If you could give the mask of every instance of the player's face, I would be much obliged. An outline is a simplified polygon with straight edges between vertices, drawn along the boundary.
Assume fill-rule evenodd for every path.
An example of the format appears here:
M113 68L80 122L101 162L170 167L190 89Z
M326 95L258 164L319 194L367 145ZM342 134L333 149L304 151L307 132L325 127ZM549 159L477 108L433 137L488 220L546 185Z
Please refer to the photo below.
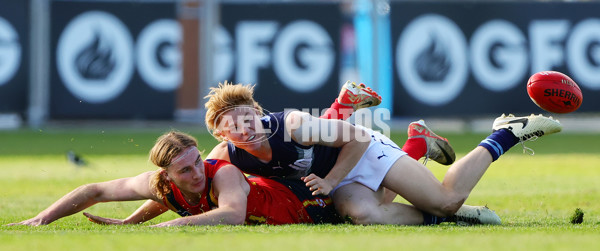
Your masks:
M206 179L205 180L204 165L202 159L196 147L187 147L182 153L175 157L172 163L167 169L167 174L170 179L182 192L190 194L196 194L204 192Z
M221 135L236 146L240 148L248 150L249 149L259 147L261 143L266 139L266 134L256 110L248 106L241 106L224 113L220 125Z

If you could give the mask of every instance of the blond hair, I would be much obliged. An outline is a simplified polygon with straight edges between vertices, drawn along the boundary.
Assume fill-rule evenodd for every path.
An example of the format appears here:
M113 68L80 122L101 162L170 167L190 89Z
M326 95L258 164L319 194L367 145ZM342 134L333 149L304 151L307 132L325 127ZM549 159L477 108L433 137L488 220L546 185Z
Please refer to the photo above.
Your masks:
M216 127L221 121L223 113L228 111L238 106L251 106L258 111L259 115L263 113L263 108L253 99L254 89L254 85L233 84L233 83L225 81L224 83L219 83L217 87L211 87L209 94L204 98L208 98L208 100L205 104L206 111L205 120L206 126L217 140L222 141L223 139L219 134Z
M180 154L184 150L192 146L198 147L196 139L185 133L177 131L171 131L160 136L151 150L149 156L151 162L161 168L155 172L152 177L150 183L151 188L155 191L158 198L163 199L165 195L171 192L170 182L166 180L163 174L172 162L174 158Z

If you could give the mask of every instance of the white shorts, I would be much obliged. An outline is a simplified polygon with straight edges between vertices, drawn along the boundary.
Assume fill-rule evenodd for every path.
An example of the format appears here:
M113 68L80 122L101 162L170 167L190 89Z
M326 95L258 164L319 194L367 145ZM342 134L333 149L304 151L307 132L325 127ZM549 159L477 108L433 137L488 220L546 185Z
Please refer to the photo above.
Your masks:
M330 196L340 187L355 182L362 184L374 191L378 190L385 176L394 163L401 157L407 154L390 139L380 133L364 127L356 125L371 134L371 142L368 148L357 164L343 180L331 191Z

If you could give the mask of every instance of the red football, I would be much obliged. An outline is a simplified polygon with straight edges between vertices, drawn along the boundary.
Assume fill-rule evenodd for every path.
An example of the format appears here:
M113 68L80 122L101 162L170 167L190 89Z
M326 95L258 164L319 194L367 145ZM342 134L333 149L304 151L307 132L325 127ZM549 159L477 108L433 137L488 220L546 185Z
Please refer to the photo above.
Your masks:
M529 79L527 85L527 92L532 101L541 108L547 111L555 113L569 113L578 109L582 102L582 92L578 85L568 76L562 73L554 71L544 71L533 74Z

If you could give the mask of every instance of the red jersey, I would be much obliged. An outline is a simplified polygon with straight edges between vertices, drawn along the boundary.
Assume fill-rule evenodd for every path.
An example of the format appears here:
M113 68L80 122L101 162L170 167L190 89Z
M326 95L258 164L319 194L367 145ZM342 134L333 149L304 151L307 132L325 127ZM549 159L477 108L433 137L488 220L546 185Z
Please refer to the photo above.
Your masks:
M246 224L271 224L275 225L282 224L309 223L337 223L341 222L333 207L331 198L324 196L312 196L309 190L302 181L296 180L285 180L256 177L246 178L246 180L250 186L250 191L247 198ZM231 163L221 160L205 160L204 162L206 181L206 185L200 201L197 205L189 205L186 201L178 188L172 182L171 185L172 192L166 195L163 199L163 203L181 216L186 216L199 214L218 207L218 200L214 193L212 181L215 175L220 168Z

